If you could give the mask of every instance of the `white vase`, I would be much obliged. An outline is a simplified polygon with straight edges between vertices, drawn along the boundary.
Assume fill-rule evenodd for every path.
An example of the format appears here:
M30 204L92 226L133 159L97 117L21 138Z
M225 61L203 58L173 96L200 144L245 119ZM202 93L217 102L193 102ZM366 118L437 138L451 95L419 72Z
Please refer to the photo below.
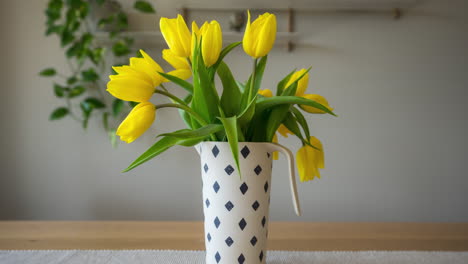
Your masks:
M266 263L266 248L268 232L269 209L271 184L272 158L274 150L286 154L289 160L291 189L296 213L300 216L300 210L297 195L294 173L294 163L292 153L287 149L279 144L269 143L239 142L239 157L241 176L238 172L228 142L203 142L195 147L200 154L202 170L204 220L206 256L206 264L243 264Z

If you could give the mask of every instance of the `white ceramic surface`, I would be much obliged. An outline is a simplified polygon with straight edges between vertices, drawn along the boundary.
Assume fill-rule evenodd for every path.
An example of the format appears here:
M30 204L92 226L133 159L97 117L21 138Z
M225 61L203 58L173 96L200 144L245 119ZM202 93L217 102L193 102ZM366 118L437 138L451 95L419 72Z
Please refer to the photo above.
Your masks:
M224 263L228 264L257 263L265 263L266 255L266 245L268 233L268 224L271 182L272 156L273 151L280 151L284 153L290 158L291 178L291 187L296 213L300 214L294 178L294 170L292 156L289 150L277 144L265 143L243 142L239 143L239 156L241 175L238 173L228 142L204 142L196 146L201 158L201 167L203 186L204 226L205 230L206 264L213 264Z

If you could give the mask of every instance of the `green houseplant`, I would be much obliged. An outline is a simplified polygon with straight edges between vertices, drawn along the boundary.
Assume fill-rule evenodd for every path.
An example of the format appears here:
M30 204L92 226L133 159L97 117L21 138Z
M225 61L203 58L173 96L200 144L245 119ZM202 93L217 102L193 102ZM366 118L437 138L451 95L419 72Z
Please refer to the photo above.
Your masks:
M117 1L109 0L95 0L91 1L79 0L50 0L45 11L46 19L46 36L57 36L63 49L67 61L68 69L58 69L51 67L42 70L39 74L44 77L54 77L53 90L56 97L63 101L64 105L53 110L48 119L53 120L58 120L68 116L81 123L86 130L91 117L101 118L104 128L114 145L116 144L115 126L134 104L125 104L122 100L113 99L103 92L106 84L102 77L109 70L110 66L121 62L133 53L133 38L121 35L128 27L128 17ZM134 8L140 12L151 13L155 12L151 4L146 1L134 1ZM109 41L107 44L99 43L95 38L98 31L107 32Z

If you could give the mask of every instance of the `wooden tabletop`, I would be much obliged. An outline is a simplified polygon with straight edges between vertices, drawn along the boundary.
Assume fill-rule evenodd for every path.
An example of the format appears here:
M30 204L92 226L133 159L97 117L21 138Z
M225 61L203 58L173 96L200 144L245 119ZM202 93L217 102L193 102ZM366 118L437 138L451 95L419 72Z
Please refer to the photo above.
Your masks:
M11 249L159 249L204 250L203 224L199 222L122 222L118 221L96 222L48 222L26 221L0 221L0 250ZM321 251L338 250L435 250L448 251L468 251L468 223L316 223L294 222L274 222L270 224L268 247L271 250L317 250Z

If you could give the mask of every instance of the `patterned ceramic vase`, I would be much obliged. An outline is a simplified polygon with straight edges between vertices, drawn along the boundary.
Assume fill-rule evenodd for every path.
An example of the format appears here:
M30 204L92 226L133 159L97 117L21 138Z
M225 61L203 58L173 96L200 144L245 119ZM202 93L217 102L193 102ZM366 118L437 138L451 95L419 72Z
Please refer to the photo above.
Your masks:
M239 143L239 157L241 176L238 172L228 142L204 142L196 146L201 158L203 190L204 221L206 256L206 264L213 264L224 263L228 264L257 263L266 263L266 248L267 240L271 183L272 157L274 151L279 151L285 154L289 158L291 186L296 213L300 213L296 190L292 153L281 145L270 143L259 143L249 142Z

